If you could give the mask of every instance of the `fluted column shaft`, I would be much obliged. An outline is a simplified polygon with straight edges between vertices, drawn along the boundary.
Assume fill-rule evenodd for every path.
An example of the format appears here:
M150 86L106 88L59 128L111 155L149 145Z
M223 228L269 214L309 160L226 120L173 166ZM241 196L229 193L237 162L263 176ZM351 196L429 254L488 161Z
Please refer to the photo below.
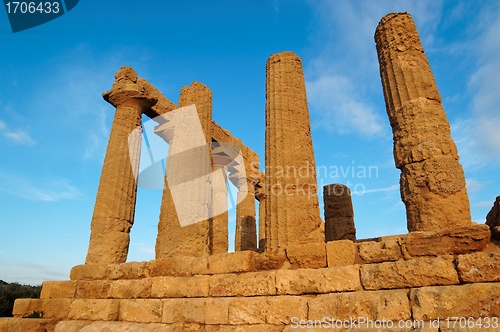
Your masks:
M86 264L104 264L125 262L127 257L130 237L129 233L134 221L137 186L137 178L139 166L141 139L141 114L155 102L142 97L135 84L137 80L136 73L130 68L124 67L116 73L116 80L111 90L104 95L105 99L117 107L112 127L103 166L92 219L90 240Z
M449 124L442 106L441 98L412 17L406 13L393 13L383 17L376 30L375 37L380 67L380 71L387 111L393 132L395 165L401 170L400 186L402 199L406 206L408 227L408 231L435 230L450 227L465 226L471 223L469 202L465 185L465 179L455 143L451 137Z
M310 127L310 123L303 72L300 58L292 52L284 52L270 56L266 66L266 149L265 153L266 173L266 250L272 250L285 247L292 244L299 244L324 241L324 225L319 216L315 163Z

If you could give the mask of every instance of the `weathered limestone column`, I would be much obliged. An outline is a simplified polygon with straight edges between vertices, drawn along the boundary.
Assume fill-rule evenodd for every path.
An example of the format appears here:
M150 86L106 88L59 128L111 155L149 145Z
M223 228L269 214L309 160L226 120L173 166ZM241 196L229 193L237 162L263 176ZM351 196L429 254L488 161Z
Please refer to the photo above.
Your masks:
M116 111L111 131L103 166L92 219L89 248L86 260L86 264L100 264L121 263L126 261L127 257L130 237L129 233L134 221L137 185L137 179L139 164L142 128L141 127L141 116L143 112L151 108L155 101L144 96L139 85L136 72L131 67L122 67L115 75L116 79L111 90L103 94L104 99L116 107Z
M249 179L245 177L240 177L235 181L238 189L237 196L236 217L235 244L235 251L241 251L248 250L257 251L257 246L256 221L255 214L256 216L255 201L255 193L253 185Z
M203 187L194 187L188 192L183 193L186 197L185 201L193 202L197 205L202 204L202 209L199 205L195 208L205 215L205 219L189 225L183 225L175 205L173 196L167 180L166 180L159 220L156 247L156 258L167 257L178 255L185 256L200 256L212 254L212 244L211 235L213 231L212 221L210 217L211 201L210 182L203 183ZM190 181L212 174L211 153L212 93L203 83L194 82L189 86L182 87L178 104L179 108L195 104L205 140L201 146L195 142L184 142L183 144L193 145L192 149L175 153L174 159L170 152L176 143L176 132L180 128L175 128L171 146L169 146L169 156L167 160L167 174L175 173L177 177L176 182ZM200 133L194 132L194 122L192 132L183 132L184 138L192 136L194 140L198 140ZM163 138L162 129L168 130L169 125L165 123L164 127L158 127L158 132ZM191 123L183 123L184 128Z
M451 227L470 226L471 220L469 202L465 185L465 179L455 144L451 137L449 124L442 106L442 101L427 59L420 41L418 33L411 16L406 13L391 13L382 18L375 32L375 38L380 66L380 71L387 111L393 132L395 165L401 170L400 186L402 199L406 206L408 227L408 231L436 230Z
M325 219L325 235L326 241L344 240L346 239L354 241L356 240L356 231L354 221L354 213L351 196L351 191L347 186L340 184L332 184L323 186L324 211Z
M212 242L212 254L228 253L228 201L227 178L227 170L226 166L227 162L227 157L218 155L214 153L212 154L214 165L214 172L212 175L212 188L213 192L212 201L212 235L211 234Z
M292 52L282 52L271 56L266 65L266 148L265 152L266 174L266 250L272 250L286 247L293 244L301 244L315 242L324 242L324 225L319 215L315 163L310 127L310 123L303 72L300 58Z

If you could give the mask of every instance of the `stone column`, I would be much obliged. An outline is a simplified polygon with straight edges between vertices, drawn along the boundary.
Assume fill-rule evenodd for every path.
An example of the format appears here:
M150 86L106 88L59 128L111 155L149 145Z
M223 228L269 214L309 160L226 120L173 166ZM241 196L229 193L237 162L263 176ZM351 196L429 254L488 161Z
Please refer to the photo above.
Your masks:
M100 264L121 263L126 262L130 238L129 233L134 221L137 185L141 140L141 115L156 102L145 97L137 83L137 75L131 67L122 67L115 75L116 80L110 91L103 94L104 99L116 107L116 111L111 131L103 166L92 219L89 248L85 264Z
M304 79L301 60L298 56L291 52L283 52L271 56L267 62L266 69L266 148L265 152L266 174L266 193L267 197L266 208L266 250L272 250L285 247L289 245L317 242L324 242L324 225L319 215L319 206L317 192L316 173Z
M256 216L255 201L255 193L253 185L246 177L240 177L235 181L238 189L237 195L236 218L235 245L235 251L241 251L248 250L257 251L257 246L256 221L255 214Z
M427 59L420 41L418 33L411 16L406 13L391 13L382 18L375 32L375 38L380 66L380 71L387 111L393 132L395 165L401 170L400 186L402 199L406 206L408 227L408 231L437 230L452 227L466 226L471 224L470 210L464 175L455 144L451 137L449 124L442 106L442 101Z
M227 157L218 155L214 153L212 154L214 165L214 172L212 175L212 214L212 232L211 236L212 240L212 254L228 253L228 200L227 177Z
M356 240L356 231L354 221L354 213L351 196L351 191L347 186L340 184L332 184L323 186L324 211L325 219L325 235L326 241L344 240L346 239L354 241Z
M165 139L168 139L170 127L174 125L172 142L170 143L166 169L167 175L162 201L156 246L156 258L168 257L177 255L184 256L201 256L210 254L212 250L211 236L213 229L212 221L210 217L211 191L209 178L212 171L212 165L210 152L211 142L212 92L201 83L193 82L190 87L182 87L178 107L180 108L165 116L175 118L173 125L169 122L157 127L156 132ZM200 121L189 119L180 112L188 113L189 109L184 108L194 104ZM180 194L182 197L174 204L175 199L171 186L187 184ZM186 223L185 219L195 220L192 218L202 216L200 221ZM167 178L174 179L172 184Z

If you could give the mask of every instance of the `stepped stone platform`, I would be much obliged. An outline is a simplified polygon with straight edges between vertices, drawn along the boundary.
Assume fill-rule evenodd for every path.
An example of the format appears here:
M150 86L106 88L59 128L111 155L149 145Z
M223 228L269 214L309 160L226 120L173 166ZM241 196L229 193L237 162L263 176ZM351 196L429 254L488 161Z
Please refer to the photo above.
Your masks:
M459 328L446 328L446 320L454 317L472 319L500 316L500 249L490 241L489 227L485 225L473 225L453 230L414 232L407 235L384 237L368 241L353 242L348 240L290 246L283 250L261 253L245 251L201 257L173 257L144 262L135 262L104 265L81 265L73 267L70 281L44 281L40 299L17 299L13 311L15 318L0 319L0 332L51 331L59 332L118 331L291 331L301 326L306 327L330 318L343 321L357 318L369 321L416 322L425 328L390 329L396 331L464 331ZM430 323L441 319L441 327L431 328ZM44 318L21 318L39 314ZM379 331L368 326L362 331ZM492 328L480 331L496 331L500 328Z

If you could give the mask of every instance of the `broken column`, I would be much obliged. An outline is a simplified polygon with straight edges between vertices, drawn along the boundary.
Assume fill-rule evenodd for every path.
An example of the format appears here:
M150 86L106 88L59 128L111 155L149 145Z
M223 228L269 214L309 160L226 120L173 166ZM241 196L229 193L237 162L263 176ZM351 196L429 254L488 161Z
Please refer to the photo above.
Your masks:
M86 264L100 264L121 263L126 261L127 257L130 237L129 233L134 221L137 186L136 180L138 175L141 140L141 119L142 113L151 108L155 101L143 95L143 89L139 86L136 72L131 67L122 67L115 75L116 79L111 90L103 94L104 99L116 107L116 111L111 131L103 166L94 209L91 225L90 243L86 260Z
M406 206L408 231L436 230L451 227L468 226L471 222L469 202L465 185L465 179L455 144L451 137L449 124L442 106L442 101L412 18L408 13L391 13L382 18L375 32L375 36L386 107L393 132L395 165L401 170L400 182L402 199Z
M265 152L266 172L266 250L272 250L286 247L293 244L301 244L315 242L324 242L324 226L319 214L319 207L317 193L315 162L313 150L304 78L302 68L301 59L292 52L282 52L271 56L267 62L266 69L266 148Z
M354 221L354 213L351 196L351 191L347 186L340 184L332 184L323 186L324 209L325 221L325 235L326 241L346 240L356 241L356 231Z
M168 121L164 124L157 127L156 132L166 140L170 140L166 169L167 173L162 201L156 246L156 258L167 257L178 255L185 256L202 256L212 253L212 222L210 214L211 195L210 178L212 171L211 152L212 92L202 83L193 82L189 87L182 87L178 105L179 109L165 115L166 118L171 117L175 118L173 125ZM189 115L193 103L197 113L193 119L187 118L184 114ZM169 133L173 128L173 134Z

